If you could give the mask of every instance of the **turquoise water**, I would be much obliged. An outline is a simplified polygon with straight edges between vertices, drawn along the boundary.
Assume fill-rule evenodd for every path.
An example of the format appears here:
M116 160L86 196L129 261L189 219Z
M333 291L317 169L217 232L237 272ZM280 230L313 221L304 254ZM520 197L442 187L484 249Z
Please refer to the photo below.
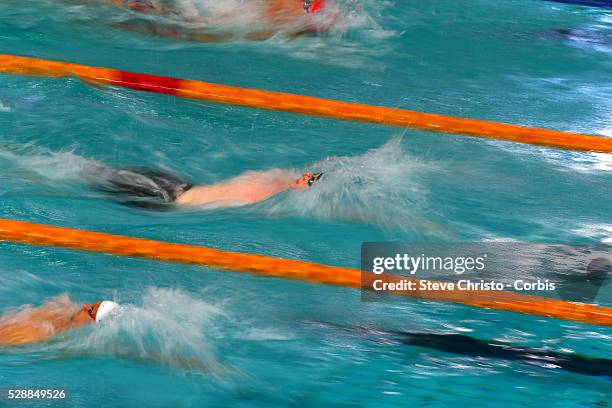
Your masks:
M119 89L90 87L76 80L35 78L1 75L0 80L0 194L2 217L358 268L360 244L365 241L464 242L491 240L588 243L612 242L612 161L609 155L566 152L521 145L189 101ZM77 303L114 298L131 311L107 324L75 331L47 344L0 351L0 387L65 387L71 396L66 406L301 406L437 406L473 404L479 406L605 406L610 403L611 379L504 359L463 355L393 341L384 333L366 333L346 327L469 335L473 338L611 359L611 329L448 304L423 302L363 303L357 291L258 277L219 270L3 243L0 252L0 313L67 293ZM338 25L326 35L289 40L281 36L257 43L204 44L138 34L119 29L116 25L143 17L85 1L7 0L0 5L0 53L31 56L475 118L612 136L612 12L602 9L532 0L342 1ZM201 183L216 182L252 169L323 170L328 174L315 190L287 193L253 206L231 209L156 213L121 207L86 187L82 173L96 164L162 167ZM213 4L231 6L232 0L219 0Z

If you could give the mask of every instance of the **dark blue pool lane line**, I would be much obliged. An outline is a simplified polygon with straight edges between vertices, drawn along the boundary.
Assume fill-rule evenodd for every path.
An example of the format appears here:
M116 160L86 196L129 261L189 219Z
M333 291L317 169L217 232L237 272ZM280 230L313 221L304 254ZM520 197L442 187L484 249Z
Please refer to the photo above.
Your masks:
M576 4L588 6L612 8L612 0L547 0L549 1L561 3Z

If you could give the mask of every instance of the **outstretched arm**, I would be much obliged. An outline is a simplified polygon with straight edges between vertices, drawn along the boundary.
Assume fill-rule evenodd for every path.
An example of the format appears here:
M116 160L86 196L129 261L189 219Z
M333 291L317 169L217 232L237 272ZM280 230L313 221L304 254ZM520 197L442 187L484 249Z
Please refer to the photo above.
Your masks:
M296 174L278 169L258 172L248 172L227 181L210 185L195 186L183 193L177 198L176 203L182 205L202 205L214 203L218 206L225 207L250 204L266 200L271 197L289 189L303 189L308 188L312 173L305 173L301 178L296 178Z

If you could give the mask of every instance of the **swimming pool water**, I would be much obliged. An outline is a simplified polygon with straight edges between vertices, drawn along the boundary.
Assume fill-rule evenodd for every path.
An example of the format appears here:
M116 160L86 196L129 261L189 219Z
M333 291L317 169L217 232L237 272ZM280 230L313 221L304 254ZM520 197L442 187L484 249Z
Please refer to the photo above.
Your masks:
M467 242L489 240L585 243L612 242L612 162L609 155L567 152L522 145L182 100L121 89L91 87L78 81L1 75L0 80L0 196L2 217L358 268L360 244L365 241L432 242ZM516 361L460 355L399 343L382 334L363 333L346 327L465 334L475 338L612 359L611 329L442 303L419 302L365 303L355 291L204 268L2 243L0 253L0 313L66 293L80 303L111 297L130 307L130 313L113 323L70 333L51 343L0 352L0 388L33 386L66 388L71 396L66 406L372 406L604 406L610 403L610 379ZM217 44L196 43L131 33L116 27L135 15L96 3L72 0L6 0L0 6L0 53L39 57L207 81L599 135L612 137L612 14L609 10L533 0L341 1L342 15L336 29L324 36ZM287 193L257 205L234 209L156 213L121 207L87 188L82 173L96 164L160 167L172 170L198 183L216 182L252 169L323 170L327 177L315 190Z

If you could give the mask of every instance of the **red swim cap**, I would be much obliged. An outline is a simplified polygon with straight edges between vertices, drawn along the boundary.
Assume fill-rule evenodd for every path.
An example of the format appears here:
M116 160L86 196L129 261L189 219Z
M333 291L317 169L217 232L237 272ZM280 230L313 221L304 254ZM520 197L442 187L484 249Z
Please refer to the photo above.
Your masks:
M318 0L314 2L315 3L311 6L310 11L311 13L315 13L325 6L325 0Z
M314 13L318 12L321 8L323 8L325 4L325 0L315 0L315 1L311 3L310 1L305 1L305 9L307 13Z

